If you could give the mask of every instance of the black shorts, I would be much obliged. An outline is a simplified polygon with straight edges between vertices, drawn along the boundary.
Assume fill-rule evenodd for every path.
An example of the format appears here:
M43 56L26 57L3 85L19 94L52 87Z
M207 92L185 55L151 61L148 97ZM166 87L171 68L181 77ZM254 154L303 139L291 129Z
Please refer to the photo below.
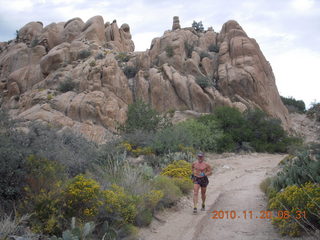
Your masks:
M201 188L202 187L207 187L207 186L209 182L208 178L207 176L201 177L197 177L193 175L192 174L192 179L194 184L199 184Z

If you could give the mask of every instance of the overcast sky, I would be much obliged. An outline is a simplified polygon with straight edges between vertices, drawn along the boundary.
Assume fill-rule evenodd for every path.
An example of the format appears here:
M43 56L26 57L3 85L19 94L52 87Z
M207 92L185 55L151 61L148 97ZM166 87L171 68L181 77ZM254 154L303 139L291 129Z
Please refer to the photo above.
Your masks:
M15 31L30 21L40 21L47 25L53 22L65 22L71 18L78 17L85 21L94 16L99 15L103 16L105 22L116 19L119 26L123 23L129 23L137 51L145 50L150 47L151 40L162 35L165 30L171 29L173 16L179 16L181 27L189 27L194 20L203 22L205 29L211 25L217 33L221 30L222 24L231 19L238 21L249 37L255 38L267 59L271 63L276 79L277 86L281 96L292 97L304 100L307 106L314 101L320 102L320 79L318 71L320 67L320 0L176 0L163 0L115 0L111 1L99 0L0 0L0 41L5 41L15 38Z

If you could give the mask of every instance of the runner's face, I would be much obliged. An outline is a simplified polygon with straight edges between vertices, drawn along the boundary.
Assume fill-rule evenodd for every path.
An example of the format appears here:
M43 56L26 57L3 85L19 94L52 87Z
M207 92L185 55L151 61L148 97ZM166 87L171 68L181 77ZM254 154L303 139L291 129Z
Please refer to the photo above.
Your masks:
M198 160L199 162L203 162L204 158L203 155L201 158L199 155Z

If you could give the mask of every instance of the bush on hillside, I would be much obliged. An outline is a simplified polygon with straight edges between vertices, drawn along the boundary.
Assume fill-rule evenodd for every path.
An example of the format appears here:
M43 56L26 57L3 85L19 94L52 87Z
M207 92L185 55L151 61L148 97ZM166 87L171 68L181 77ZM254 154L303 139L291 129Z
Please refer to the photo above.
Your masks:
M194 49L194 45L191 44L186 41L184 43L185 51L187 58L191 58L192 57L192 53Z
M126 76L128 79L133 78L134 78L138 71L138 68L133 66L128 66L124 67L123 71Z
M289 112L292 112L305 113L306 109L304 101L300 100L296 100L295 98L291 97L282 97L281 95L281 99L284 105L288 108Z
M58 92L59 91L63 93L70 91L71 91L76 87L76 83L70 78L68 78L62 82L61 81L58 88Z
M319 122L320 120L320 103L312 103L312 106L308 109L307 114L308 117L313 118L317 121Z
M304 149L297 152L295 157L288 158L284 163L281 169L277 174L272 182L272 186L278 191L287 187L291 185L301 185L307 182L312 181L310 182L320 183L320 145L318 144Z
M119 128L120 131L127 133L132 133L137 130L139 130L149 132L154 132L158 129L164 126L161 125L165 122L165 119L158 114L156 110L152 109L150 105L146 103L145 104L142 100L138 100L134 103L129 105L128 109L127 118L127 119L123 126L122 124Z
M182 195L182 193L178 186L176 186L170 177L164 176L158 176L152 180L152 186L157 190L158 190L162 191L164 195L162 199L160 200L159 204L164 207L169 207L175 204Z
M203 32L204 30L204 28L201 20L200 22L193 21L192 26L197 32Z
M215 44L211 44L210 46L209 44L208 51L213 52L214 52L218 53L219 51L219 47Z
M315 183L307 182L299 187L295 185L287 186L282 192L278 192L274 197L269 200L269 205L271 210L277 210L278 216L273 219L273 223L278 226L282 235L299 236L301 230L305 227L309 228L320 225L320 218L318 214L319 210L320 196L320 185Z

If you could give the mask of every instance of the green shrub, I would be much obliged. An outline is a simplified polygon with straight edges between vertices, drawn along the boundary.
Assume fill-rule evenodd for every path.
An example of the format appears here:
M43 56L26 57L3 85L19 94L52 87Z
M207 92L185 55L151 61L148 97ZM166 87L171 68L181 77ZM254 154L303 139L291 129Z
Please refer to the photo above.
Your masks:
M211 87L213 85L211 80L206 76L200 76L196 77L196 83L202 88Z
M292 97L282 97L281 95L281 99L284 105L288 108L289 112L292 112L305 113L306 110L304 101L300 100L297 100Z
M104 201L104 207L106 211L110 216L108 217L113 217L113 219L120 219L117 221L124 223L134 223L137 213L137 209L136 207L137 201L133 196L126 193L125 192L124 188L121 187L115 184L113 184L110 190L105 190L102 192Z
M272 183L272 186L278 191L288 186L296 184L297 185L301 185L309 181L315 182L316 183L320 183L320 154L319 156L320 146L318 145L314 146L315 150L311 149L310 147L306 149L300 151L296 153L296 157L293 157L285 162L281 170L277 174Z
M30 215L24 215L20 217L16 216L13 217L10 213L10 215L2 214L4 215L0 216L0 239L5 240L10 239L10 236L15 235L19 235L21 236L24 232L24 225L26 222L30 217Z
M90 56L91 54L91 52L89 50L85 49L83 51L82 49L79 53L79 57L80 59L84 59Z
M30 44L30 47L33 48L38 45L40 41L38 41L40 40L36 38L32 40Z
M166 52L167 57L173 57L174 53L173 47L168 45L165 50Z
M192 26L197 32L203 32L204 30L204 28L201 20L200 22L193 21Z
M74 217L80 218L82 220L89 220L98 214L99 207L103 204L99 201L100 195L100 185L95 180L88 178L83 175L78 175L70 181L71 182L67 185L63 195L64 200L66 204L65 213L65 217L69 218Z
M156 153L157 154L162 154L170 152L175 152L180 151L180 145L188 146L192 146L194 141L192 135L190 131L186 131L186 127L179 125L175 125L177 126L171 126L163 129L157 132L156 133L154 140L152 144L152 147Z
M311 104L313 105L308 109L307 114L308 117L313 118L317 121L319 122L320 120L320 103L315 103L317 102Z
M150 224L152 221L153 217L152 213L150 209L145 208L140 210L139 211L137 215L135 220L135 224L140 227L144 227L150 225Z
M164 207L169 207L175 204L182 195L182 193L178 186L175 185L172 179L166 176L158 176L152 180L152 184L153 186L156 190L160 190L164 193L164 197L161 199L159 203Z
M135 76L138 71L138 69L136 67L132 66L128 66L124 67L123 71L127 78L134 78Z
M151 107L149 104L147 104L140 100L138 100L134 103L129 105L128 109L127 118L127 119L124 125L120 126L120 130L128 133L133 132L136 130L149 131L155 131L160 127L162 120L162 119L158 113L153 109Z
M294 185L286 187L283 192L277 193L274 197L269 200L270 209L275 210L282 212L285 210L292 217L287 219L286 219L281 216L276 217L273 222L275 224L279 226L280 230L283 235L298 236L300 233L301 228L300 225L304 225L308 227L312 226L314 224L320 224L320 219L318 214L319 210L320 198L320 188L319 184L312 183L308 182L310 183L306 183L300 187ZM300 224L296 223L299 222Z
M120 52L115 56L117 57L115 57L117 61L122 62L128 62L130 59L130 55L129 57L128 53L124 52Z
M96 62L94 60L90 62L89 65L92 67L96 66Z
M62 82L60 82L58 89L58 91L65 93L66 92L71 91L76 87L76 83L70 78L68 78Z
M100 52L100 53L97 54L95 58L96 60L100 60L105 58L105 55L104 54Z
M192 53L194 49L194 45L190 44L186 41L184 43L185 51L187 58L191 58L192 57Z
M215 44L210 44L208 48L208 51L213 52L219 53L217 52L219 52L219 47Z
M201 52L200 54L200 58L201 60L206 57L210 59L211 59L211 55L209 53L205 52Z
M179 188L183 194L187 194L193 189L193 185L194 185L191 179L189 178L173 178L173 181L175 185L179 187Z
M178 178L188 178L190 177L192 172L191 167L191 163L189 163L184 160L178 160L180 161L175 161L172 163L166 166L161 173L162 176L166 176Z

